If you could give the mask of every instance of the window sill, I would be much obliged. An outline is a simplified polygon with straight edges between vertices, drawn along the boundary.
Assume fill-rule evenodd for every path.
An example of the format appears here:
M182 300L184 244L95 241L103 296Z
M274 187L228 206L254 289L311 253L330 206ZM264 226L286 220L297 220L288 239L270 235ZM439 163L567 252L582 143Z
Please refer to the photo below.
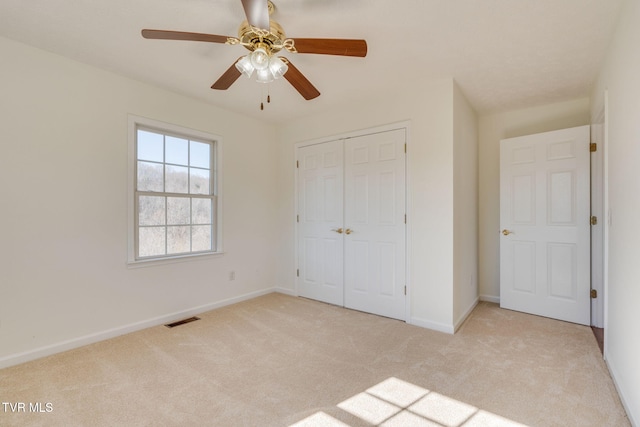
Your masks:
M159 259L137 260L129 260L127 263L127 267L131 269L134 268L142 268L160 265L170 264L202 260L221 257L226 253L224 252L213 252L215 253L192 254L177 256L168 257Z

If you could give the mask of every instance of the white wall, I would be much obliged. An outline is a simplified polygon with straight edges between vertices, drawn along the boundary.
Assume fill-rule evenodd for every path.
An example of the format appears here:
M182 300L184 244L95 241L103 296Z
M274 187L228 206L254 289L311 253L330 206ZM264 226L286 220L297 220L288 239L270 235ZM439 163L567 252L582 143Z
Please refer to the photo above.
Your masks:
M2 233L0 248L0 367L161 321L165 318L212 307L227 301L265 292L276 285L275 225L277 212L275 128L193 100L4 39L0 38L2 94L0 98L0 194ZM219 135L223 139L224 256L136 269L127 267L127 117L129 113ZM229 271L236 271L236 281L229 281Z
M454 224L453 228L454 236L453 272L454 276L453 285L453 321L457 329L477 303L478 299L478 128L476 114L456 83L454 86L453 155L454 167L453 173L454 191Z
M481 299L499 303L500 288L499 279L499 205L500 199L499 184L499 144L502 139L573 127L589 124L589 98L582 99L505 112L482 115L479 119L479 246L479 290Z
M296 120L280 129L279 180L281 221L278 227L282 232L279 252L283 254L279 264L278 284L287 289L295 290L294 235L294 220L295 216L294 195L295 172L294 165L294 144L300 142L403 121L410 121L408 157L408 198L410 274L409 288L411 304L410 322L438 330L452 332L454 327L453 310L453 254L454 162L453 134L454 84L452 78L443 80L414 82L403 89L397 87L374 95L369 99L347 105L323 114ZM461 96L456 96L462 115L469 119L472 114L463 103ZM467 132L461 132L460 145L468 144ZM471 126L466 122L461 126Z
M606 61L593 92L592 116L595 120L603 105L603 93L608 90L607 119L608 200L610 209L608 285L605 303L605 357L633 425L640 425L640 343L638 337L638 327L640 323L640 265L638 256L640 252L640 224L638 220L640 211L640 78L640 51L637 44L640 39L640 1L628 0L623 7L619 24Z

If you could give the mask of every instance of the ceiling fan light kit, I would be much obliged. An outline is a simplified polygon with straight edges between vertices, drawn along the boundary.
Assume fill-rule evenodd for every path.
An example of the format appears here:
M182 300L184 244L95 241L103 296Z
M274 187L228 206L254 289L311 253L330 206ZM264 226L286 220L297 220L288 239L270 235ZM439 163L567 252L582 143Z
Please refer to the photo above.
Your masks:
M255 70L257 83L269 83L283 76L307 101L315 98L321 94L313 85L291 62L288 58L275 56L279 51L284 50L290 53L305 53L360 57L365 57L367 53L367 45L365 40L357 39L339 39L287 38L281 25L269 17L276 10L271 0L241 0L247 19L240 26L237 38L210 34L146 29L142 30L142 37L149 39L182 40L221 43L232 45L240 44L251 52L247 55L239 58L210 88L218 90L226 90L242 75L251 78Z
M279 58L272 55L270 56L264 48L260 47L249 54L239 59L235 65L239 72L246 77L250 79L255 69L256 73L256 81L263 83L269 83L283 76L288 71L288 66Z

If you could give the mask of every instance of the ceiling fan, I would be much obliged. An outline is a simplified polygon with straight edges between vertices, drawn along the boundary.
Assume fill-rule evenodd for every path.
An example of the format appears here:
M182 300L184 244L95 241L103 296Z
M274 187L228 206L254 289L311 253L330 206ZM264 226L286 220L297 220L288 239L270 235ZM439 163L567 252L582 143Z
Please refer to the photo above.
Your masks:
M196 41L234 45L240 44L250 51L248 55L241 57L223 73L221 77L211 86L212 89L226 90L242 75L249 77L256 71L256 81L267 83L283 75L307 101L315 98L321 94L313 85L292 63L290 59L274 55L283 49L291 53L302 53L365 57L367 53L367 44L363 39L297 38L287 38L281 25L269 17L275 8L271 0L241 0L247 19L240 25L237 37L188 32L148 29L142 29L142 37L149 39L158 39Z

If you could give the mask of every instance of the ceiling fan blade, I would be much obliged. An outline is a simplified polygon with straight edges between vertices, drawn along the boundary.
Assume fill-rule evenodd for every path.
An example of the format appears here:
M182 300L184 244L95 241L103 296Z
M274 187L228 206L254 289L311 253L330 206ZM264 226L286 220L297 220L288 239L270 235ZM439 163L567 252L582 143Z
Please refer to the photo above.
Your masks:
M365 57L367 53L367 44L365 40L359 39L328 39L306 38L294 38L294 48L299 53L304 53L321 54L346 56Z
M270 24L268 6L267 0L242 0L242 4L244 8L246 17L248 22L251 26L266 30L269 30Z
M310 100L317 97L321 94L306 77L292 64L288 58L280 57L288 66L288 69L284 76L289 82L306 100Z
M226 36L199 33L163 30L143 29L141 33L144 38L151 39L179 40L208 42L217 43L226 43L230 38Z
M237 69L235 65L237 61L236 60L222 75L211 87L212 89L223 90L227 89L241 76L241 72ZM239 61L242 57L238 58Z

